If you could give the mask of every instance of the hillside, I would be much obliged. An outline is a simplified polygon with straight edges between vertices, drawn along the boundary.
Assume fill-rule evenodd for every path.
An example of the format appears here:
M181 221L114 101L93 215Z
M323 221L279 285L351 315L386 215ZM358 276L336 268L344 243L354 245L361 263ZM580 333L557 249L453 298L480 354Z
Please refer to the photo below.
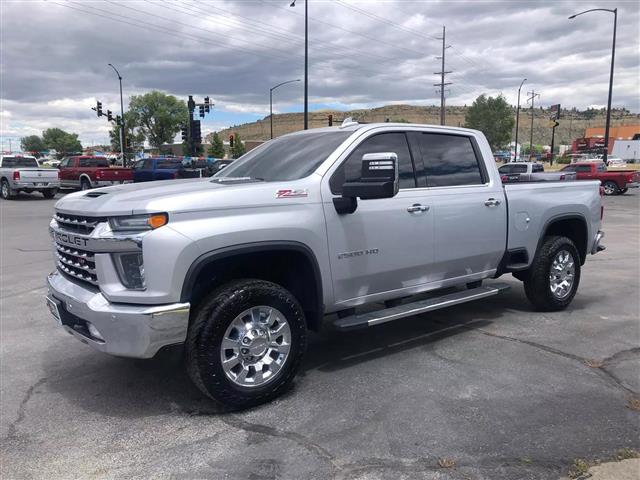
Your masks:
M387 118L391 121L407 121L412 123L439 124L439 106L388 105L383 107L348 111L336 111L328 110L309 112L309 128L328 126L328 115L333 114L334 125L338 124L345 118L349 116L359 121L368 122L384 122ZM571 111L563 110L559 126L556 130L556 144L570 144L571 140L583 136L585 128L603 126L605 122L604 110ZM258 121L236 126L218 132L225 141L231 133L238 133L242 140L258 141L269 139L270 129L269 116ZM274 114L274 137L303 129L303 113L298 113ZM534 144L549 144L551 139L551 129L548 125L549 111L536 108L534 118ZM467 106L451 106L446 108L446 125L463 127ZM521 109L519 139L520 143L528 143L530 138L531 116L529 109ZM612 125L640 124L640 114L635 114L624 111L614 111L612 115Z

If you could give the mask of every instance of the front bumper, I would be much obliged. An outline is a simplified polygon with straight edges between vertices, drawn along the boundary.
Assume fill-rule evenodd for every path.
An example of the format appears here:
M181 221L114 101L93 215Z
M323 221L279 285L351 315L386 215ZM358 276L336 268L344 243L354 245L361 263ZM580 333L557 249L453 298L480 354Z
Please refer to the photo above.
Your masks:
M85 343L102 352L120 356L140 358L152 358L162 346L185 343L190 309L190 303L180 303L160 305L135 305L110 303L98 290L91 290L75 283L57 271L48 276L48 297L57 304L60 317L63 328ZM88 327L88 321L98 330L102 339L92 336Z
M606 247L600 243L606 234L602 231L598 231L598 232L595 237L592 246L591 252L590 252L592 255L597 253L606 249Z

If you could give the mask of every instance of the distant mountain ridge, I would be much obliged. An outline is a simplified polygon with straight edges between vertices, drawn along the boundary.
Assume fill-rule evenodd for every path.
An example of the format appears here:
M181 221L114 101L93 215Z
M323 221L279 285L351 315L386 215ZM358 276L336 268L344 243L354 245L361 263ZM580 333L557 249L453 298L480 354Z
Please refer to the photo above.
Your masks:
M309 112L309 128L327 127L329 115L333 115L333 125L339 125L346 117L351 117L355 120L370 123L390 121L439 125L440 106L419 106L400 104L402 105L390 105L369 109L361 109L348 111L326 110ZM568 144L575 138L581 137L584 133L585 128L604 126L605 120L605 110L563 110L559 126L556 130L556 144ZM269 140L270 134L270 126L269 117L267 116L260 120L232 127L218 132L222 139L226 141L231 133L239 134L242 140L257 141ZM275 137L303 129L303 113L294 113L274 114L273 119ZM547 109L536 108L534 118L534 131L533 140L534 144L550 144L551 130L548 125L551 112ZM464 126L467 106L446 106L446 126ZM640 114L632 113L625 110L613 110L612 115L612 125L640 125ZM521 108L520 117L519 142L524 144L529 142L531 122L530 109Z

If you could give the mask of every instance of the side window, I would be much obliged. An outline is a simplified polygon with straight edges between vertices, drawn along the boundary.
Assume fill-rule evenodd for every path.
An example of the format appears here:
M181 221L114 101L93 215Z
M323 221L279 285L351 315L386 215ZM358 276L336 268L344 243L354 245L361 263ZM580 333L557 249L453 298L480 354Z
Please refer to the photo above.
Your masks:
M539 164L533 164L532 168L532 172L543 172L544 170L544 169L543 165Z
M514 167L510 164L506 164L499 167L499 173L503 174L507 174L512 173L512 168Z
M89 167L90 165L90 159L86 158L80 158L79 160L79 164L78 166L82 168L83 167Z
M133 168L137 170L142 169L144 162L144 160L139 160L134 164Z
M152 170L153 168L153 160L149 159L145 159L147 160L144 160L143 166L142 168L146 170Z
M597 171L600 172L605 172L607 171L606 167L604 163L597 165Z
M66 158L62 160L59 165L61 167L59 168L64 168L68 167L68 166L70 159L68 158Z
M466 136L431 133L422 133L418 138L427 177L427 185L431 187L469 185L480 185L484 183L482 171L474 150L471 138Z
M364 140L349 156L336 171L332 176L330 180L330 186L332 194L340 194L342 190L342 186L345 181L356 181L361 178L362 156L368 153L393 152L398 155L399 182L400 188L416 188L416 182L412 160L405 134L401 132L392 132L375 135Z
M573 172L577 171L576 170L576 167L574 165L570 165L562 169L562 171Z
M514 165L513 164L511 173L526 173L527 171L527 165Z
M589 165L578 165L576 168L577 173L578 172L582 172L589 173L591 172L591 166Z

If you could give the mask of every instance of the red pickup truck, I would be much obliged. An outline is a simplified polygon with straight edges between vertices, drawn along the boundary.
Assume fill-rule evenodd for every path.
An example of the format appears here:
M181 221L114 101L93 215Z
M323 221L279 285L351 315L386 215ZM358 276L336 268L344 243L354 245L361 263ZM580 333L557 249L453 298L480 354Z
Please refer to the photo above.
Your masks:
M63 188L79 188L82 190L87 190L96 187L108 186L133 182L133 172L131 168L115 167L110 167L109 161L106 157L90 156L74 156L63 159L59 166L60 175L60 186Z
M628 170L616 170L608 171L606 165L602 162L577 162L566 166L560 171L567 172L575 172L578 180L600 180L603 188L606 195L616 195L626 193L629 188L636 188L640 186L640 171Z

